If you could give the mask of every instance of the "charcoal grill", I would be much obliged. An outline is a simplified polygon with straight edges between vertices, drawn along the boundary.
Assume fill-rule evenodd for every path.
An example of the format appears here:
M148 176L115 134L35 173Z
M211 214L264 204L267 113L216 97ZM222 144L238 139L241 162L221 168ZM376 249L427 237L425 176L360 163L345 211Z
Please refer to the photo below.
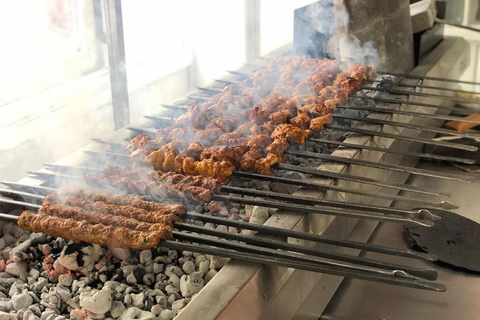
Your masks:
M468 182L472 178L464 175L448 175L414 169L420 158L452 161L469 164L470 160L456 157L427 154L422 149L423 144L439 145L473 151L469 146L431 140L438 133L451 134L450 131L439 128L442 121L460 119L449 115L452 110L461 115L470 111L455 110L453 103L457 100L449 95L453 89L449 87L439 95L438 86L453 86L454 82L439 82L440 78L458 78L469 61L468 45L463 39L449 38L440 43L430 55L402 81L400 90L371 87L379 82L375 79L363 92L381 92L374 96L357 96L361 101L372 100L378 104L375 108L366 106L349 106L357 109L372 112L365 118L337 114L336 119L361 121L353 127L335 124L329 126L329 130L345 131L350 133L344 141L321 140L316 141L339 147L330 155L299 153L293 150L290 154L305 157L319 157L331 161L316 168L302 168L283 164L277 168L313 174L307 181L281 179L277 181L303 187L294 192L295 201L290 201L283 195L227 186L222 190L231 194L215 196L215 200L240 202L271 207L275 203L281 210L270 218L264 226L243 225L248 229L289 239L290 245L302 245L306 253L320 249L333 256L337 250L341 254L358 255L362 249L432 260L431 256L404 250L376 247L365 244L380 221L420 223L434 223L435 218L426 210L388 209L394 200L411 206L436 207L453 209L457 206L445 198L446 194L433 189L407 186L405 182L410 175L423 175ZM165 244L174 249L205 252L239 259L230 261L189 304L176 319L292 319L306 311L321 314L342 281L342 276L288 268L296 265L282 263L281 258L275 259L210 248L171 241ZM153 114L141 122L119 130L110 136L96 141L84 150L71 155L16 183L4 182L11 188L18 191L11 193L31 199L43 199L32 195L50 192L42 184L54 180L71 182L79 177L68 173L70 168L90 170L91 159L100 157L121 162L125 155L113 150L138 132L154 133L152 124L171 119ZM248 65L215 82L212 86L203 88L165 108L183 110L191 103L204 100L227 84L239 81L264 64L265 59L259 59L255 65ZM188 219L221 223L221 218L190 214ZM338 209L328 210L335 214L317 214L311 205L327 205ZM267 55L266 60L288 54L293 48L287 46ZM257 179L276 179L248 173L236 173L244 178ZM361 212L362 206L370 211L389 215L365 216L356 213ZM201 231L188 224L176 224L180 230ZM431 270L411 270L412 274L426 274L433 281ZM262 238L248 237L252 245L269 242ZM311 292L316 294L316 305L308 304ZM196 240L184 233L176 232L178 238ZM417 194L428 195L429 200L420 199ZM225 233L224 238L241 240ZM398 191L408 191L409 195L398 195ZM454 135L477 137L470 133ZM284 250L295 248L285 243ZM237 228L241 225L224 220ZM249 260L257 263L242 262L237 260ZM387 80L380 83L393 85ZM239 196L256 196L256 199ZM264 256L274 252L264 251ZM278 265L262 265L267 262ZM0 218L12 219L6 215ZM299 210L303 205L308 209Z
M334 162L321 165L317 168L305 168L284 164L278 165L278 169L298 171L315 174L306 182L296 184L304 187L295 192L291 198L270 192L264 192L226 186L222 189L231 196L215 195L214 200L280 208L281 212L275 214L267 221L266 226L301 232L302 237L293 240L292 234L284 233L290 240L291 244L269 243L276 248L295 250L295 244L302 244L304 254L320 249L332 253L329 257L342 257L333 253L341 243L336 240L318 242L319 239L309 238L308 234L321 234L325 239L346 238L354 234L357 242L347 246L339 252L356 255L362 250L380 250L358 243L367 241L379 221L433 224L435 218L426 211L395 210L386 208L395 200L418 205L441 207L451 209L456 205L444 199L447 194L433 190L411 187L404 184L409 175L424 175L444 179L471 181L469 175L448 175L414 169L420 157L434 158L438 156L424 154L420 148L422 143L439 145L473 151L472 147L431 140L438 133L452 133L438 128L438 120L457 119L446 114L451 110L452 99L443 99L440 108L434 109L431 95L415 95L415 101L410 100L407 111L398 110L400 100L395 100L385 92L382 97L376 98L385 112L369 114L366 119L355 117L351 120L362 120L362 124L354 127L330 125L329 129L353 132L342 142L326 142L334 145L357 146L353 148L339 148L330 155L309 153L292 150L288 154L306 157L315 157ZM316 307L319 315L342 280L342 274L327 268L319 269L331 274L309 272L309 267L300 261L295 264L282 263L281 255L274 261L252 254L245 254L170 241L165 243L169 248L214 253L242 260L278 264L273 266L231 261L179 315L178 319L188 319L194 316L209 319L226 319L245 318L245 313L238 313L238 309L255 297L263 296L263 303L249 308L247 318L276 317L282 312L282 317L292 317L294 312L301 307L309 292L315 289L319 283L323 283L322 298ZM80 177L63 172L70 169L97 170L88 167L89 159L99 156L126 160L126 155L110 149L123 144L125 139L139 132L153 133L152 120L161 122L170 119L150 115L147 121L120 130L107 139L97 141L84 151L66 158L22 180L18 184L4 182L12 188L24 190L13 194L34 198L28 191L36 193L52 191L39 186L46 181L72 181ZM434 51L421 67L414 70L413 74L431 74L450 77L464 70L454 70L462 59L468 59L466 52L467 45L462 39L447 39ZM188 224L176 224L180 230L194 231L233 240L245 241L253 245L268 245L269 241L202 230ZM175 232L176 238L212 245L214 240L197 239L182 232ZM405 269L409 272L434 280L435 274L428 270ZM194 100L202 100L215 90L201 89L192 95ZM237 173L242 177L272 180L276 178L246 173ZM354 211L363 209L362 205L370 211L389 215L362 214ZM324 210L311 207L317 204L340 208ZM433 200L417 199L414 194L428 194ZM400 191L410 191L414 196L408 197L396 195ZM232 245L225 249L244 249L247 245ZM166 107L182 109L185 101ZM289 304L288 316L281 307L287 300ZM274 257L276 253L268 250L257 252ZM242 78L248 74L244 71L232 74ZM267 232L261 226L252 226L253 230ZM455 161L469 163L468 159L454 158ZM208 219L190 214L189 219ZM441 73L438 66L451 67ZM375 266L375 261L360 261L365 263ZM347 261L355 263L355 258L349 257ZM411 79L405 81L411 84L418 80ZM25 193L25 184L32 187ZM258 197L254 198L243 198L236 195ZM338 118L349 118L340 114ZM274 234L282 235L278 229ZM284 266L300 268L291 269Z

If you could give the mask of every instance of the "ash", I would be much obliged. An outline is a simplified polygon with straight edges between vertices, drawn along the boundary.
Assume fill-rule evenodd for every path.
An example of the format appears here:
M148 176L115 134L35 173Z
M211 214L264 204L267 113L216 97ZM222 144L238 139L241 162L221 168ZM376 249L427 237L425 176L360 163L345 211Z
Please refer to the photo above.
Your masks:
M184 251L180 252L163 248L140 251L103 247L96 245L71 243L62 238L54 238L38 233L24 232L12 223L0 223L2 235L0 239L0 248L2 255L0 262L0 319L52 320L73 319L119 319L123 320L136 319L173 319L213 277L228 259Z

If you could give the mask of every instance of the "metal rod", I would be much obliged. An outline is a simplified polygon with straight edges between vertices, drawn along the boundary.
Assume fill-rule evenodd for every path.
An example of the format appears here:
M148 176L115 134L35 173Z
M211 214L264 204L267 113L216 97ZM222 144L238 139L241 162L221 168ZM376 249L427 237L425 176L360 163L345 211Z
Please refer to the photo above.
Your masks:
M18 201L9 199L4 199L0 198L0 205L1 207L1 203L11 204L13 205L30 208L36 209L40 208L40 205L26 202L22 201Z
M451 195L448 193L435 191L430 188L426 188L406 185L404 184L374 179L366 177L334 172L319 169L315 168L310 168L292 165L284 163L275 164L274 168L282 170L286 170L306 173L313 174L316 176L325 177L361 183L384 187L397 190L406 191L423 194L440 197L447 197Z
M353 95L349 98L355 99L359 99L376 101L397 104L419 106L438 109L441 110L446 110L455 112L456 115L468 116L475 112L473 110L469 111L467 110L461 109L454 107L445 106L436 104L422 103L405 100L396 99L392 99L379 97L372 97L364 95ZM459 119L464 119L463 117ZM440 120L445 120L444 118ZM477 123L476 121L472 123ZM464 122L470 122L466 121ZM341 106L336 106L339 107Z
M409 275L422 278L429 280L436 280L438 276L437 272L432 269L421 269L389 263L367 258L349 255L336 252L330 252L312 247L308 247L281 241L266 238L250 236L224 231L216 230L192 224L179 222L174 222L174 227L178 229L225 239L242 242L248 245L244 247L248 250L258 250L266 254L280 258L294 258L298 261L313 262L328 266L342 267L348 269L385 274L383 270L387 270L394 271L390 275L395 275L396 270L405 272ZM280 251L278 249L289 251L288 252ZM367 266L367 268L362 267Z
M444 120L453 121L457 121L471 123L480 124L480 120L473 119L469 119L461 117L445 115L435 114L429 114L418 112L402 110L385 108L375 107L361 106L354 104L349 104L348 106L344 106L338 105L337 108L348 109L364 110L379 113L399 114L431 119L446 121ZM401 104L404 102L397 102L396 103Z
M18 219L18 216L11 214L0 213L0 220L8 222L17 223Z
M252 76L252 73L240 72L239 71L227 70L227 72L231 74L240 76L244 77L249 78Z
M325 128L344 131L358 133L366 135L389 138L397 140L402 140L421 143L423 144L439 146L449 148L469 151L472 152L477 151L478 147L461 144L454 143L443 141L438 141L430 139L402 135L376 131L351 127L342 126L334 124L326 124Z
M215 92L218 93L222 93L223 91L223 89L210 87L197 87L197 89L205 91Z
M363 191L363 190L316 183L311 181L292 179L258 174L246 172L234 172L232 176L243 177L260 180L288 184L315 189L326 190L355 194L376 198L386 199L396 201L400 201L408 203L412 203L419 206L423 206L438 207L449 210L452 209L458 209L458 206L449 201L434 202L421 199L406 197L406 196L382 194L375 192ZM298 172L311 174L308 168L298 167Z
M103 169L89 167L79 166L74 166L55 164L45 163L44 166L45 166L50 170L60 171L69 172L79 172L83 173L94 172L105 172L105 170Z
M404 151L397 150L367 145L361 145L335 141L326 139L318 138L310 138L309 141L328 144L336 145L351 148L365 150L369 150L388 153L417 157L442 161L456 162L460 163L469 164L474 164L476 161L473 159L460 158L456 157L446 156L427 153Z
M291 259L299 262L312 263L319 266L328 267L333 267L338 270L351 271L357 271L386 276L418 280L418 278L409 274L402 270L384 270L377 268L366 266L358 266L347 263L335 261L312 256L262 247L258 244L266 244L260 239L243 239L250 242L248 244L233 242L221 238L221 234L226 232L221 232L200 227L188 226L190 230L197 230L214 235L218 235L220 239L209 237L194 235L188 233L173 231L174 238L181 240L194 242L202 244L210 245L247 253L252 254L260 254L281 259ZM241 235L235 236L232 232L228 238L241 238ZM255 245L249 244L250 243L255 243Z
M383 92L387 92L391 94L397 94L401 95L414 96L427 97L458 102L471 104L472 103L479 104L480 102L480 101L475 101L471 99L460 98L458 97L453 97L444 95L429 93L414 91L407 91L394 89L382 88L366 86L362 86L362 90L376 91Z
M85 179L81 176L73 175L69 175L57 173L43 172L39 171L35 172L31 171L26 172L31 175L35 175L44 179L52 179L64 181L72 181L70 180L77 181L82 181Z
M438 216L434 215L427 209L409 210L387 207L383 207L361 204L350 203L342 201L338 201L322 199L316 199L308 197L303 197L289 194L285 194L268 191L263 191L230 186L222 186L221 192L232 193L240 195L244 195L277 200L288 202L311 205L320 205L341 208L374 212L378 213L399 215L403 216L416 217L422 216L423 219L432 220L439 220Z
M239 81L224 79L216 79L213 81L218 82L222 82L228 84L237 84L242 82Z
M362 213L333 209L326 209L304 205L280 202L268 200L222 195L213 195L211 200L222 201L228 203L233 202L243 204L270 207L289 211L309 213L322 214L364 219L374 220L386 222L405 223L410 223L426 227L430 227L433 226L433 222L428 220L422 220L414 218L404 217L396 217L370 213Z
M187 98L194 100L198 100L205 101L210 99L212 97L210 96L201 96L193 95L189 95Z
M21 196L25 198L26 197L40 200L44 198L44 196L16 190L8 189L0 189L0 195L7 197L9 197L12 195L16 195Z
M195 220L228 226L237 228L250 230L275 236L286 237L339 246L391 255L407 257L429 261L437 261L438 257L434 255L415 251L407 249L400 249L356 241L334 238L321 235L315 235L310 233L291 230L287 230L280 228L263 225L260 225L242 221L238 221L229 219L201 214L199 213L188 212L183 217L187 219Z
M432 283L431 282L400 278L382 276L361 272L344 272L340 269L320 266L311 263L275 258L271 258L267 256L255 254L248 254L231 250L225 249L220 246L214 248L209 246L194 244L180 243L176 241L166 240L160 244L174 250L184 250L196 252L204 254L211 254L248 262L262 264L269 264L283 267L300 269L315 272L322 272L340 276L346 276L353 277L365 280L375 281L392 284L433 291L442 292L446 290L446 286L442 284ZM198 236L197 239L201 240Z
M432 86L420 84L413 85L411 84L407 84L400 82L385 80L374 80L366 79L363 81L370 83L374 83L389 84L402 87L416 88L435 89L433 90L448 91L458 93L472 94L476 95L480 95L480 92L474 91L470 91L458 89L448 88L444 87ZM480 100L472 99L475 101L479 101Z
M418 125L401 122L371 118L360 117L344 114L335 114L334 112L333 117L338 118L365 122L385 125L399 127L403 127L423 131L449 135L463 137L467 138L480 139L480 135L475 133L461 132L450 129L440 128L428 126Z
M376 73L386 75L390 75L407 78L411 79L426 80L433 80L446 82L450 82L466 84L480 85L478 82L464 81L453 79L444 78L428 76L423 76L400 73L390 72L377 71Z
M163 107L173 109L179 109L188 110L189 108L189 106L183 105L178 105L166 104L162 104Z
M15 190L19 190L19 189L28 191L35 190L35 192L41 192L42 195L47 195L53 192L56 192L57 190L58 189L44 186L27 185L14 182L2 181L0 181L0 183L11 188Z
M147 128L142 127L138 127L128 126L127 129L133 131L147 134L152 135L156 135L157 131L157 129ZM150 116L145 116L148 117L151 119L154 118L160 120L168 122L170 122L174 119L169 117L167 118L169 119L162 119L167 117L158 118Z
M361 166L397 172L407 173L409 174L429 177L447 180L467 182L473 182L476 178L471 175L465 175L446 173L439 173L436 171L409 167L405 166L382 163L379 163L371 161L336 156L320 153L292 150L288 150L284 153L301 157L302 157L319 159Z
M113 152L103 151L83 150L81 150L85 153L91 156L102 157L106 157L119 159L131 162L131 159L130 159L128 154L124 153Z

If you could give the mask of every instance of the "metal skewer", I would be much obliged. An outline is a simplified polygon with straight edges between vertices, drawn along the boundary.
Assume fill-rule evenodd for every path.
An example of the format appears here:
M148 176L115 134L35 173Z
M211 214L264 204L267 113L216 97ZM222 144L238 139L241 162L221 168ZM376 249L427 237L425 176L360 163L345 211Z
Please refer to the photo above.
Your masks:
M295 268L309 271L330 273L341 276L349 276L361 279L381 282L434 291L441 292L445 291L446 287L444 285L423 281L416 281L412 279L394 278L376 275L360 272L349 272L348 275L344 272L336 268L320 267L310 263L300 262L276 258L272 258L263 255L247 254L223 248L222 243L218 243L217 247L213 248L210 246L189 244L185 243L179 243L175 241L168 240L161 243L164 246L176 250L186 250L206 254L211 254L249 262L261 264L270 264L284 267ZM195 238L201 242L201 237ZM191 241L195 239L190 238L186 241Z
M386 199L396 201L400 201L408 203L413 203L417 205L423 206L438 207L449 210L452 209L458 209L458 206L449 201L436 202L396 195L381 194L358 189L348 188L331 185L321 184L305 180L299 180L280 177L264 175L246 172L234 172L231 176L243 177L265 181L275 182L304 187L313 189L328 190L353 194L356 194L376 198ZM299 167L294 171L310 174L314 174L307 168ZM317 169L311 169L315 171Z
M218 82L222 82L228 84L237 84L242 82L239 81L224 79L216 79L213 81Z
M382 221L384 222L407 223L411 223L422 226L427 227L433 226L433 222L428 220L422 220L415 218L382 215L378 214L347 211L336 209L326 209L305 205L295 204L261 199L240 197L223 195L213 195L211 200L222 201L228 203L232 202L241 204L252 205L275 208L288 211L320 214L340 216L347 217Z
M338 105L337 108L348 109L364 110L369 111L380 113L399 114L431 119L438 120L447 121L445 120L452 121L457 121L471 123L480 124L480 120L473 119L469 119L461 117L445 115L435 114L430 114L419 112L410 111L380 107L370 107L361 105L350 104L347 106ZM397 101L394 103L400 104L404 104L404 101ZM411 104L419 105L415 103Z
M414 91L407 91L394 89L382 88L366 86L362 86L362 90L377 91L383 92L387 92L391 94L397 94L411 96L415 96L435 98L440 99L453 101L458 102L467 103L472 104L470 103L480 104L480 99L479 101L475 101L471 99L467 99L458 97L454 97L437 94L429 93Z
M470 182L474 182L474 177L470 175L465 175L445 173L439 173L435 171L408 167L404 166L382 163L358 159L353 159L344 157L340 157L326 154L302 151L288 150L284 153L297 156L320 159L337 162L362 166L404 173L441 179L457 181Z
M458 89L448 88L446 87L432 86L420 84L408 84L400 82L385 80L374 80L366 79L363 81L370 83L390 84L393 85L403 87L416 88L435 89L433 90L448 91L458 93L472 94L476 95L480 95L480 92L474 91L470 91ZM472 99L474 101L478 101L480 100ZM221 81L223 80L219 80L217 81Z
M367 145L363 145L341 142L320 138L310 138L309 141L334 145L343 146L349 148L364 150L369 150L388 153L417 157L436 160L440 161L457 162L467 164L474 164L476 160L472 159L460 158L456 157L446 156L427 153L406 151L402 151L373 146Z
M278 193L269 191L262 191L253 189L249 189L230 186L223 186L221 189L222 192L238 194L239 195L244 195L269 199L273 199L288 202L311 205L319 205L332 207L367 211L386 214L391 214L412 217L421 217L421 219L434 220L439 220L438 216L432 214L428 209L410 210L401 209L389 207L381 207L377 206L351 203L340 201L321 199L316 199L308 197L303 197L295 195Z
M296 253L277 250L255 245L232 242L221 238L221 233L217 231L205 229L203 230L199 230L201 227L196 228L191 226L190 230L195 230L220 236L218 240L211 237L204 237L176 231L173 231L173 235L176 239L205 244L247 253L256 254L260 254L281 259L291 259L298 262L313 263L316 265L327 267L333 267L338 270L351 271L357 271L386 276L418 280L418 278L409 274L403 270L399 269L395 270L383 270L378 268L363 266L357 266L328 259L324 259L316 257L304 255ZM229 238L242 238L230 233ZM255 239L248 238L242 240L251 242L255 241ZM257 242L259 244L261 240Z
M446 110L454 112L458 116L468 116L476 112L473 110L469 111L469 110L457 108L458 107L453 107L436 104L422 103L401 99L390 98L376 97L378 96L373 97L365 95L354 94L349 98L356 99L369 100L388 103L397 104L408 105L419 106L438 109L441 110Z
M437 77L427 76L423 76L408 74L401 73L389 72L378 71L375 73L385 75L391 75L405 78L423 80L433 80L446 82L450 82L466 84L480 85L480 83L476 82L458 80L454 79L443 78Z
M433 127L429 126L417 125L407 123L371 118L360 117L344 114L335 114L334 112L333 117L338 118L365 122L385 125L399 127L403 127L418 130L437 133L468 138L479 139L480 135L475 133L461 132L449 129Z
M191 224L179 222L174 222L174 227L178 229L216 237L246 243L246 250L258 250L257 247L264 253L274 257L283 258L289 257L297 259L297 261L314 262L324 265L361 271L367 271L377 273L386 273L382 270L389 270L387 274L395 275L395 270L400 270L407 273L407 279L410 275L430 280L436 280L438 276L437 272L432 269L424 269L412 268L407 266L388 263L366 258L343 254L336 252L329 252L313 248L265 238L243 235L225 231L215 230ZM278 249L285 250L280 252ZM401 278L404 275L400 274Z
M315 235L310 233L291 230L287 230L280 228L263 225L260 225L242 221L237 221L220 217L211 216L197 213L188 212L183 216L187 219L195 220L228 226L246 230L250 230L275 236L300 239L315 242L339 246L361 250L406 257L420 259L428 261L436 261L439 259L435 255L419 252L407 249L400 249L355 241L342 239L338 239L321 235Z
M197 89L207 91L219 93L223 92L223 89L210 87L197 87ZM214 80L217 81L219 80Z
M422 138L418 137L414 137L402 135L376 131L352 127L341 126L336 124L326 124L325 128L358 133L371 136L384 137L392 139L409 141L416 142L429 145L433 145L456 149L464 150L473 152L478 150L478 148L474 146L467 145L435 140Z

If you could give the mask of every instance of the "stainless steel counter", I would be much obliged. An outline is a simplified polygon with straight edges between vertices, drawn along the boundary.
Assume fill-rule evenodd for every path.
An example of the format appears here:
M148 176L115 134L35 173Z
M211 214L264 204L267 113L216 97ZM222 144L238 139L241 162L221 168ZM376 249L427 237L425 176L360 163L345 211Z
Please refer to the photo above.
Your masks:
M443 293L436 293L357 280L345 279L324 313L352 318L358 320L370 319L403 320L425 319L446 320L456 319L469 320L480 320L480 304L478 300L480 293L480 274L471 274L437 265L411 260L411 264L418 267L435 267L439 274L439 281L447 285L447 291ZM433 186L437 189L452 192L452 201L461 207L455 212L480 223L479 199L480 195L480 177L472 184L468 184L421 177L411 177L407 182L412 185L423 186ZM381 223L378 227L369 242L398 247L404 247L408 245L408 235L401 225ZM459 170L447 164L423 162L417 167L445 172L459 172ZM319 315L305 314L301 319L318 319ZM382 255L369 253L365 257L383 259Z

